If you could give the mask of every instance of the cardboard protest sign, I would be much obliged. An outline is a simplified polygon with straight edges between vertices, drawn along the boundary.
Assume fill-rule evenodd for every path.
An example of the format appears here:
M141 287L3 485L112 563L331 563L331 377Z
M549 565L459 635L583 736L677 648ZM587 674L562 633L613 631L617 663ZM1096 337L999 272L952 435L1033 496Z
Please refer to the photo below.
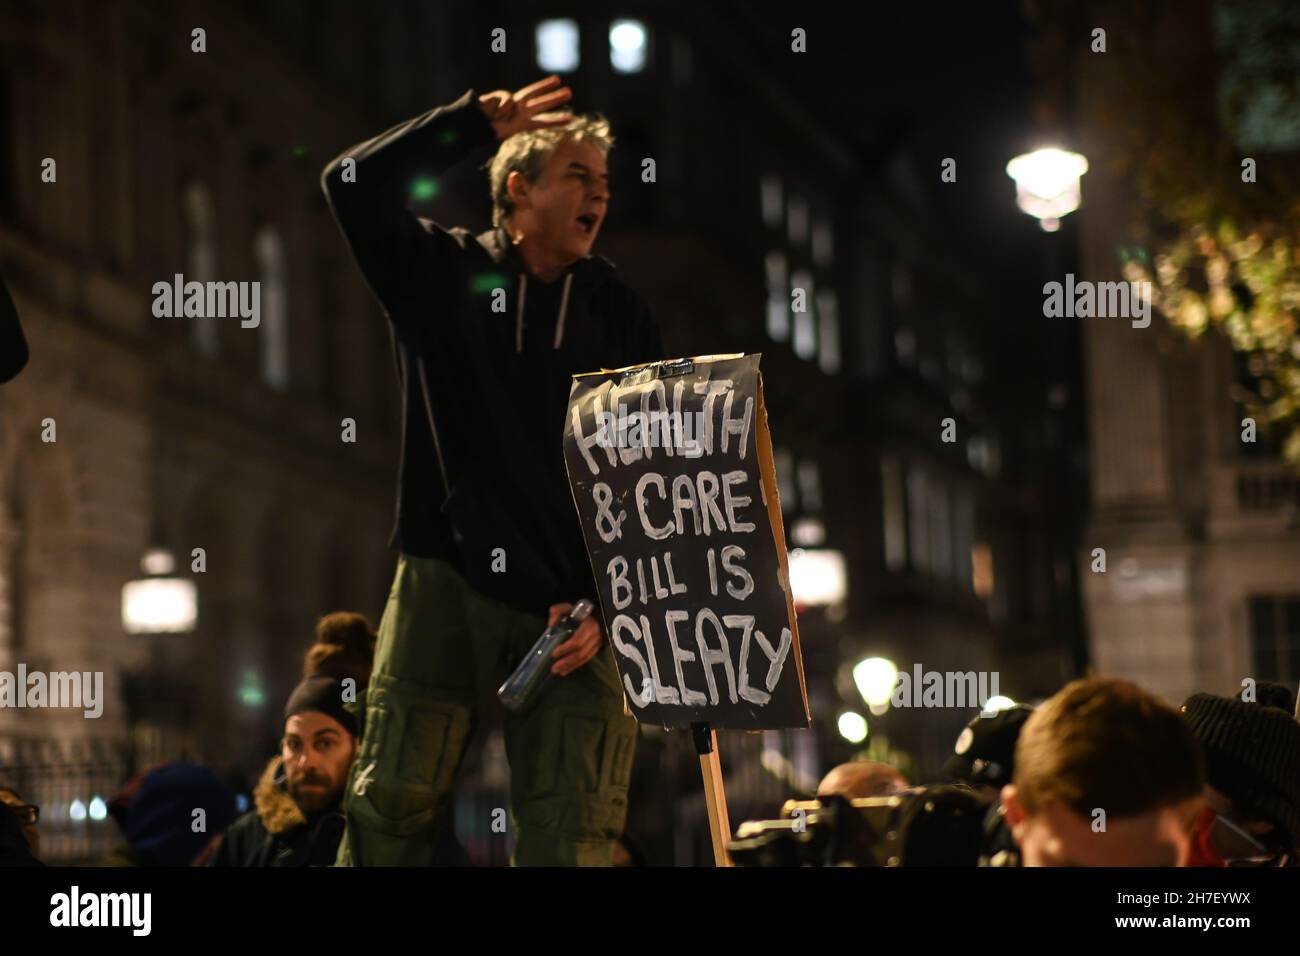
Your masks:
M731 729L773 729L809 726L806 689L757 355L704 357L574 376L564 434L564 452L571 487L597 583L605 627L632 712L641 721L677 728L700 722Z

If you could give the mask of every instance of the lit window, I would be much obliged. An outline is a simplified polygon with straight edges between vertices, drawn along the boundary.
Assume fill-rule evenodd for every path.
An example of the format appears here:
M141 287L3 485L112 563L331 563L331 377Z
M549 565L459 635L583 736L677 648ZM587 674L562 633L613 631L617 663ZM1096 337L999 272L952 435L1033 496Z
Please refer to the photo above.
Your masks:
M789 449L779 448L774 451L774 462L782 511L786 512L795 510L797 506L796 488L794 478L794 466L793 457Z
M771 293L768 298L767 307L767 333L773 340L782 342L788 340L790 333L789 310L789 303L786 296L782 293Z
M793 349L800 358L811 359L816 356L816 334L814 308L815 292L811 273L806 270L799 270L793 274L791 281L792 301L795 290L803 290L803 311L794 311Z
M611 25L609 33L611 67L619 73L636 73L642 71L645 65L647 49L647 38L645 26L640 20L615 20Z
M210 193L202 183L192 182L186 188L183 199L183 209L185 252L185 280L205 283L216 280L216 233L215 210ZM194 346L204 355L214 358L219 350L219 331L217 317L212 314L190 320Z
M833 290L822 290L817 293L819 365L824 373L830 375L835 374L840 370L841 362L837 296Z
M575 71L580 63L579 42L579 32L576 22L571 19L552 19L539 22L535 31L536 57L539 68L548 72L565 73Z
M773 228L781 226L783 212L783 193L781 180L775 175L763 176L761 183L761 205L764 224Z
M259 231L254 242L254 253L261 285L261 322L259 331L261 335L261 374L264 381L276 390L286 390L289 384L289 336L288 332L286 264L283 243L277 231L268 225Z
M809 229L809 210L805 200L795 197L790 200L787 212L788 218L788 231L789 239L792 244L801 245L807 241Z
M775 341L786 341L789 336L789 312L790 304L787 294L788 271L785 254L779 251L770 251L765 257L765 275L768 292L766 328L769 336Z
M813 460L806 459L798 463L797 471L800 493L805 510L809 512L818 512L822 506L820 476L817 463Z
M971 554L972 578L972 587L976 595L983 599L987 599L994 593L995 587L993 553L990 545L984 542L978 542L972 547Z
M833 261L833 233L829 223L824 220L818 220L814 225L812 235L812 253L814 264L819 267L828 267Z
M972 494L968 489L962 489L955 494L953 502L953 579L959 586L973 590L974 584L972 562L974 547L975 520L974 501Z

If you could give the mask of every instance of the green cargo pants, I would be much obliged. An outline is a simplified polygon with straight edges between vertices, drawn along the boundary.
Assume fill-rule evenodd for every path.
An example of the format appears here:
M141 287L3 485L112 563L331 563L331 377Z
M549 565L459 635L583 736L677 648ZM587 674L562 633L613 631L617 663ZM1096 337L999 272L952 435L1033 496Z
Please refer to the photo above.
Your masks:
M372 678L366 695L363 737L351 770L344 801L347 828L336 866L427 866L434 863L435 821L444 810L473 725L475 704L482 690L499 688L513 663L523 659L546 625L541 617L521 612L476 593L452 567L443 561L401 556L381 623ZM568 676L552 678L535 705L522 715L505 714L504 734L511 775L511 820L517 839L515 865L610 865L614 840L623 832L636 734L635 720L625 714L616 665L607 641L595 658ZM484 819L481 825L490 833L493 821Z

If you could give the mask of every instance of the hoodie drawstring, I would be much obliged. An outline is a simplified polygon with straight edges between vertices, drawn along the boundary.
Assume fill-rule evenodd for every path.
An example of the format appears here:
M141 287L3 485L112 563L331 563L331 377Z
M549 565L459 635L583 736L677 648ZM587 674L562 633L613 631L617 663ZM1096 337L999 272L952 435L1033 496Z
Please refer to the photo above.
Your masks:
M558 350L562 345L569 296L573 273L569 272L565 278L559 310L553 347ZM520 273L519 277L520 283L517 307L516 334L516 350L517 354L522 352L523 340L523 320L525 303L527 279L526 273Z
M571 282L574 274L570 271L566 276L559 311L553 348L559 349L563 339L564 327Z

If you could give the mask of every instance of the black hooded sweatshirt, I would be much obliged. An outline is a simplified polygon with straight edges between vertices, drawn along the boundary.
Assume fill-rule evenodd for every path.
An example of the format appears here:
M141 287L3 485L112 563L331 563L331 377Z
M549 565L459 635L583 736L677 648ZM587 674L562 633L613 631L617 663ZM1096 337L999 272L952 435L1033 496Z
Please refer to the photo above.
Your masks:
M562 434L572 375L663 359L661 337L646 305L619 280L610 261L593 255L576 262L553 284L529 275L502 228L476 235L416 217L407 206L414 185L432 181L478 149L496 146L495 134L471 89L453 104L427 112L341 154L322 173L322 188L357 262L390 321L402 397L402 443L396 522L390 545L405 554L449 560L478 591L529 612L542 613L553 603L597 596L564 466Z

